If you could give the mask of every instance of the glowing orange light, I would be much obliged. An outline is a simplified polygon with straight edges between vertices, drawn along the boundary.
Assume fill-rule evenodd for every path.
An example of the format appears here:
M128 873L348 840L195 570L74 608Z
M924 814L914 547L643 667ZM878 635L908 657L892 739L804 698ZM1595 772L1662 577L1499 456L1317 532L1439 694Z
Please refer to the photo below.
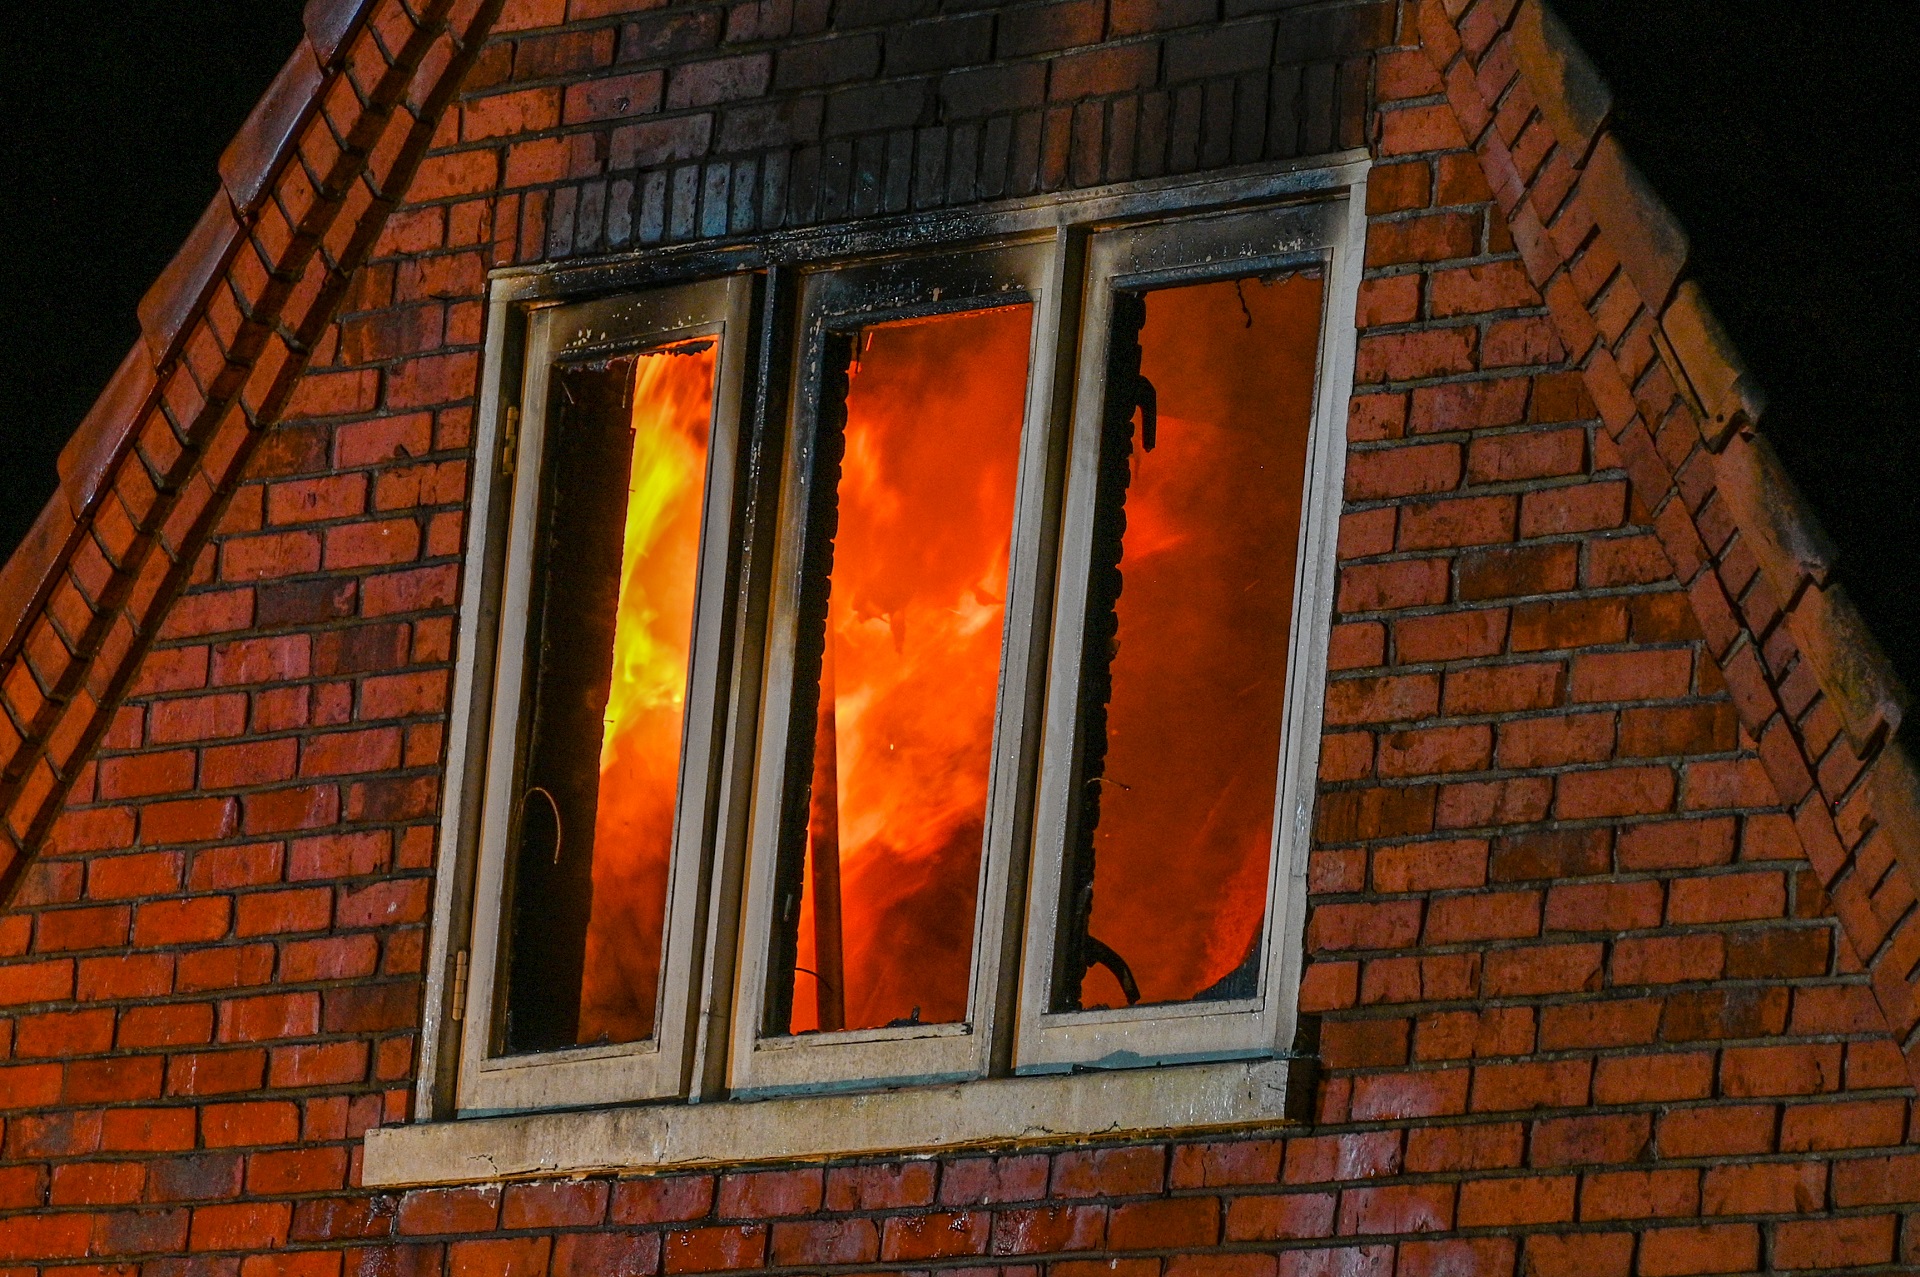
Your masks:
M600 754L600 782L593 843L593 887L580 1008L580 1042L641 1040L653 1033L659 983L668 871L671 855L717 350L709 343L639 356L632 399L634 440L627 502L611 684Z
M1137 438L1126 499L1118 637L1095 849L1095 883L1090 932L1116 949L1131 967L1146 1003L1188 1000L1239 968L1258 939L1265 909L1308 428L1311 421L1322 292L1319 276L1304 274L1271 284L1249 279L1148 292L1141 372L1156 386L1159 415L1156 449L1144 453ZM1102 967L1087 976L1081 999L1089 1007L1123 1003L1118 982Z
M875 1027L898 1021L953 1022L966 1016L1032 310L1022 305L868 329L851 386L829 609L844 959L845 1028ZM793 1032L815 1029L813 886L810 872L802 906Z

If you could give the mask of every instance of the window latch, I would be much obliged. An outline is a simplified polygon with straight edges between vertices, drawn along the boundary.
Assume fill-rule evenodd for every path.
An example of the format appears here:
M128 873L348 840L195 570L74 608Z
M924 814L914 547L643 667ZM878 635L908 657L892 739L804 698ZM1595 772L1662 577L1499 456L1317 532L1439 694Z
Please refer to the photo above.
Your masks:
M469 954L467 950L461 950L456 954L451 1002L450 1018L453 1023L461 1023L464 1019L467 999Z
M517 452L520 412L516 406L508 406L505 411L505 420L500 470L502 476L512 476L515 471Z

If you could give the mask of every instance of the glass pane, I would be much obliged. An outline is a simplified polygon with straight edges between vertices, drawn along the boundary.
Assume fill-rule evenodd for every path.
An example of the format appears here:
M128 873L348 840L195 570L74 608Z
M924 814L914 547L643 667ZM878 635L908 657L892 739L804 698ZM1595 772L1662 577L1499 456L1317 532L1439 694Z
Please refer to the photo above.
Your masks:
M1082 699L1080 799L1072 845L1055 1010L1250 997L1257 991L1280 750L1298 535L1317 358L1323 283L1316 273L1179 286L1116 297Z
M507 1039L511 1051L638 1041L653 1035L657 1007L717 351L713 341L700 341L584 367L557 368L549 437L531 737L520 802Z
M780 945L791 945L769 1002L769 1030L782 1033L960 1021L966 1014L1030 337L1030 305L875 326L841 344L848 375L844 404L844 444L830 545L809 547L816 589L824 589L824 626L816 614L802 647L818 644L819 696L802 696L810 740L803 833L790 837ZM822 409L823 457L839 414L830 403Z

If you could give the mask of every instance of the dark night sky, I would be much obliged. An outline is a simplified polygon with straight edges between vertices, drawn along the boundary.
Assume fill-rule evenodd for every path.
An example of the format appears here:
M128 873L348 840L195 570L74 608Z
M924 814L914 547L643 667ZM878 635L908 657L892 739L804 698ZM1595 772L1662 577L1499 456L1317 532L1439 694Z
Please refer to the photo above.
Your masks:
M1908 6L1873 0L1807 6L1803 0L1558 0L1556 5L1616 88L1618 125L1630 150L1690 230L1702 285L1771 396L1765 426L1841 547L1842 572L1912 687L1920 680L1920 429L1914 422L1920 299L1920 165L1911 158L1918 36ZM138 333L133 308L215 190L217 155L299 37L299 0L100 0L74 7L10 0L0 51L0 293L0 521L0 553L13 545L49 495L60 446Z
M9 553L51 494L58 451L138 335L135 307L217 189L217 157L299 40L301 0L92 0L87 4L50 5L41 0L0 0L6 20L0 40L0 272L0 466L0 553Z

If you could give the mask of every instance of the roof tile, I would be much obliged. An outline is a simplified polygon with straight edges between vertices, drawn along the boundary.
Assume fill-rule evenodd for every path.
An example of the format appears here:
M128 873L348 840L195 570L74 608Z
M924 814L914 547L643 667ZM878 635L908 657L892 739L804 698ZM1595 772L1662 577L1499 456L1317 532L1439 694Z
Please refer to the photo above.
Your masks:
M1532 86L1542 114L1576 165L1583 162L1614 107L1610 88L1557 16L1539 0L1523 0L1512 21L1511 36L1514 55L1524 76Z
M62 487L76 517L84 514L100 491L129 438L156 383L150 356L144 342L135 343L59 456L57 465Z
M269 181L313 103L322 82L322 68L308 39L302 40L220 157L219 168L223 181L236 209L245 214L255 210L267 190Z
M1716 459L1717 491L1727 504L1779 600L1790 600L1797 594L1802 578L1824 587L1831 569L1833 551L1823 532L1810 518L1805 504L1769 442L1762 436L1746 430L1735 435Z
M1898 729L1908 697L1881 648L1843 586L1837 583L1825 589L1808 589L1786 619L1803 656L1810 660L1822 689L1832 701L1856 750L1866 750L1882 727Z
M76 526L75 514L64 492L55 492L15 551L0 568L0 627L0 663L10 659L21 636L38 614L37 603L52 586L52 570L62 556Z
M1661 329L1698 403L1710 419L1709 440L1737 426L1737 416L1743 413L1749 421L1758 421L1765 407L1765 397L1707 303L1696 282L1689 280L1682 283L1660 321Z
M240 237L240 228L229 197L224 189L215 194L183 245L138 305L138 317L156 367L172 357L208 288L223 269Z
M1648 307L1658 314L1666 304L1687 261L1689 250L1687 234L1609 131L1595 143L1580 185L1581 194L1593 209L1595 219L1610 235L1624 266Z
M322 66L331 67L339 53L345 48L352 33L366 10L371 6L372 0L308 0L303 13L304 24L315 55Z

